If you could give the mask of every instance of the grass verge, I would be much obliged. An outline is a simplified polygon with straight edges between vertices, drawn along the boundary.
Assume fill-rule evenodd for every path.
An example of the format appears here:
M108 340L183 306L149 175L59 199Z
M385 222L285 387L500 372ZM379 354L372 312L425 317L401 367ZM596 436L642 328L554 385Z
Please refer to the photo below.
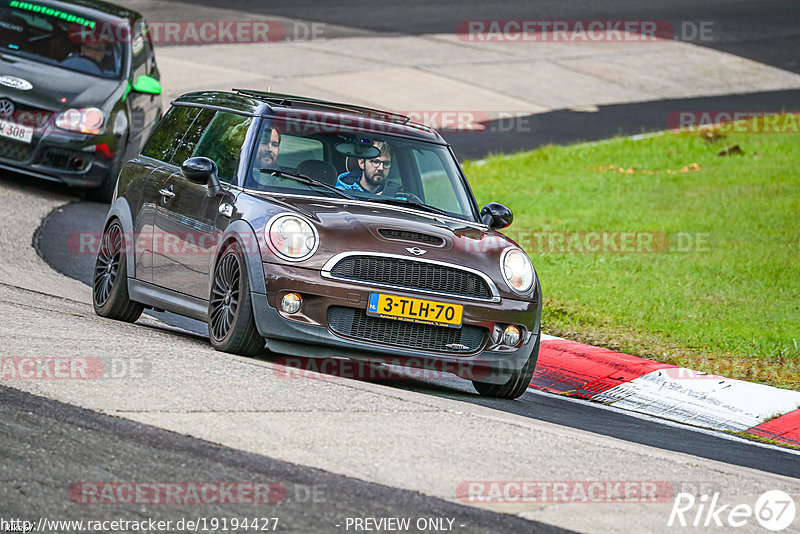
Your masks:
M515 213L514 225L503 231L528 251L540 276L544 297L543 330L547 333L709 373L800 390L800 133L738 133L731 127L728 131L684 132L566 146L548 146L526 153L496 156L463 165L480 205L493 200L507 204Z

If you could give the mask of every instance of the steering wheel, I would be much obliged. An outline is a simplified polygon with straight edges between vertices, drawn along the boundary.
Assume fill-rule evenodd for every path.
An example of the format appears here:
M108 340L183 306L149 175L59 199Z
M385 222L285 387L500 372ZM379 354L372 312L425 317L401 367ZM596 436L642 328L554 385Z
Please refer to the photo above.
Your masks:
M399 191L395 194L395 198L402 199L415 203L424 204L424 201L417 196L412 193L404 191Z

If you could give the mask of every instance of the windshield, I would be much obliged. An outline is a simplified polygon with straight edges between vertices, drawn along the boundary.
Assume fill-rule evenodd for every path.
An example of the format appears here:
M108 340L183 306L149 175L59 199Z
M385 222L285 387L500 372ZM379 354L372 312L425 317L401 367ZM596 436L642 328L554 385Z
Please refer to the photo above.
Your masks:
M307 133L298 128L289 128L283 120L279 126L266 119L261 127L245 184L246 188L273 192L330 196L339 196L324 185L332 186L355 199L403 206L428 212L439 213L472 221L476 220L474 201L449 149L445 146L393 136L356 133L345 131L333 131L327 126L324 131L306 127ZM294 179L285 173L301 174L322 183Z
M37 3L14 1L0 3L0 51L24 57L70 70L105 78L120 79L124 65L124 40L116 39L97 39L98 28L110 25L97 21L88 19L76 13L63 11Z

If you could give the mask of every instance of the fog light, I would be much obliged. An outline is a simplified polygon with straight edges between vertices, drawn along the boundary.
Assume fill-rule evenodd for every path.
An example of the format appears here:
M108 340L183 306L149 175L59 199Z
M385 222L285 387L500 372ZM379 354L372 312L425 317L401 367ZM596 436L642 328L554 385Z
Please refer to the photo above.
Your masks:
M503 336L503 344L510 346L516 346L519 342L521 338L521 334L519 328L513 325L509 325L504 331Z
M283 298L281 302L281 309L285 312L291 314L295 313L299 311L302 303L302 299L300 295L296 293L287 293Z

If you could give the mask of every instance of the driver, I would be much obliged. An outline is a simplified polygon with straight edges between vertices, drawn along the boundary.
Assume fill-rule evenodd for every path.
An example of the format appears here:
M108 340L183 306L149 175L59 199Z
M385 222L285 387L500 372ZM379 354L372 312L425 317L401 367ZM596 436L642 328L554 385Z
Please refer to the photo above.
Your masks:
M389 144L383 141L374 141L373 146L377 148L380 152L378 157L370 159L358 159L358 169L340 174L335 185L338 189L361 191L379 195L383 192L387 182L387 177L392 165L392 150Z
M91 74L98 74L103 73L102 64L105 58L107 47L106 43L102 41L84 40L81 44L79 53L70 53L68 57L60 63L65 66L77 68Z

